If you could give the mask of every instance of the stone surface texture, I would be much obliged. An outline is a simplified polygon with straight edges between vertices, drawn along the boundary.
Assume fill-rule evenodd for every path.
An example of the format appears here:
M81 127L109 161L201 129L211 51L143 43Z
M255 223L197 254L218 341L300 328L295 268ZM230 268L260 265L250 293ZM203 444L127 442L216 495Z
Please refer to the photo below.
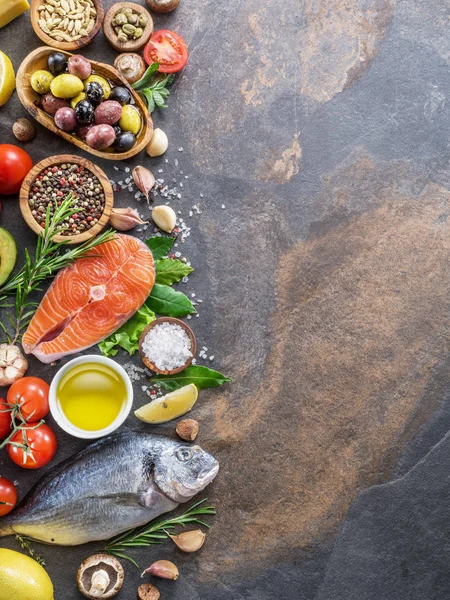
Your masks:
M175 13L155 16L156 28L172 28L184 36L190 48L189 65L177 79L167 110L154 114L155 124L167 131L171 143L166 157L152 160L143 155L115 166L122 168L143 164L168 182L183 181L182 197L171 203L193 230L180 249L196 269L182 290L203 300L198 317L191 320L200 347L207 346L215 367L235 380L224 388L203 392L192 416L200 421L199 443L219 457L222 470L207 494L218 510L204 547L197 555L182 555L170 544L134 553L141 567L161 558L175 561L182 575L177 582L158 581L162 596L176 600L294 600L407 600L429 600L450 597L448 541L450 390L449 349L450 245L449 204L450 54L448 4L438 0L267 0L183 0ZM55 584L57 600L79 598L75 582L76 568L99 544L84 547L56 549L40 546ZM40 45L26 14L0 31L0 48L12 58L16 70L27 53ZM17 237L21 255L36 242L20 215L16 197L3 200L0 223ZM55 153L84 154L38 125L38 137L26 146L35 162ZM16 95L0 111L0 142L14 143L12 121L26 115ZM2 451L0 472L18 482L21 497L41 475L14 467ZM89 58L111 63L116 55L101 33L83 52ZM60 461L86 445L58 432ZM147 220L150 209L124 190L116 195L117 206L137 206ZM131 598L142 581L133 565L125 563L127 596ZM51 379L57 368L31 360L30 373ZM96 162L116 181L127 175L99 158ZM135 385L136 407L148 402L140 381ZM124 428L146 429L131 416ZM17 549L14 539L2 539L0 545ZM170 422L157 431L175 435ZM194 203L203 212L188 217ZM149 231L134 231L143 240Z

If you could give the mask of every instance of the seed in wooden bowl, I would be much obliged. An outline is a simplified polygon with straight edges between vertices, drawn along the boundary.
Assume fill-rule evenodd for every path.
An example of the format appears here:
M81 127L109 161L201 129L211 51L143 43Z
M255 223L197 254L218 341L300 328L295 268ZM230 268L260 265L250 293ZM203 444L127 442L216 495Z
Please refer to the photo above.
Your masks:
M90 171L81 165L68 163L63 163L43 170L35 179L30 189L30 193L28 202L32 215L43 229L45 225L46 214L48 206L51 215L69 193L73 195L73 208L77 210L72 216L65 219L62 224L62 230L59 234L65 236L77 235L87 231L97 224L105 208L105 195L99 179Z
M38 24L42 31L48 35L56 41L63 42L72 42L87 36L91 32L95 25L97 17L97 11L92 0L45 0L38 8L39 15Z

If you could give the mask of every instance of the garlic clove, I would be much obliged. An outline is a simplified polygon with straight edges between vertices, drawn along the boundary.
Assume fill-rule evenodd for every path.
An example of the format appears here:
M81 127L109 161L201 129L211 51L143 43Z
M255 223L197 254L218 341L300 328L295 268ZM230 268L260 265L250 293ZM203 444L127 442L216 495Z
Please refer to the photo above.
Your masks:
M147 572L153 575L164 579L175 580L179 578L179 572L175 564L170 561L164 560L160 560L155 562L142 573L141 576L142 578Z
M156 128L153 133L152 137L146 148L147 154L151 157L155 157L160 156L165 153L168 147L168 139L166 133L159 128Z
M178 536L169 534L169 536L174 542L178 547L181 550L188 553L197 551L203 546L206 536L201 530L195 530L184 532Z
M150 191L153 187L155 183L155 178L151 171L142 166L138 166L133 169L132 174L134 180L139 190L145 195L148 201Z
M170 207L165 205L161 205L155 207L152 211L152 218L155 223L159 228L170 234L176 225L176 216L175 211Z
M119 231L127 231L138 225L142 225L148 222L143 221L138 213L134 208L128 207L129 208L117 209L112 209L110 217L110 222L113 227Z

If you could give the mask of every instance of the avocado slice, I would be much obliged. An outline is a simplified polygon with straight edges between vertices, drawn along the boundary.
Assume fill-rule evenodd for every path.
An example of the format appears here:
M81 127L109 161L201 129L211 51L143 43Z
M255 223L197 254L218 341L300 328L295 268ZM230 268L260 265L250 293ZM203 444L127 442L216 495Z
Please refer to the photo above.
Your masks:
M15 241L11 234L6 230L0 227L0 286L7 280L14 268L17 257L17 250Z

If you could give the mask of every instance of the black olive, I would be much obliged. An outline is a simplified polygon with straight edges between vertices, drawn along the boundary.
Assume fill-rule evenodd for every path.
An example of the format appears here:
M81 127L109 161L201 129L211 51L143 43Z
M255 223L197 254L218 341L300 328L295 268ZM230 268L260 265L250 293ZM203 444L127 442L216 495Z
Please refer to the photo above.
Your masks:
M122 133L122 130L118 124L112 125L115 132L116 138Z
M130 132L124 132L119 134L116 139L114 143L115 150L118 152L125 152L131 149L135 145L136 141L135 135Z
M65 55L59 52L57 52L50 55L48 59L48 67L50 72L55 76L59 75L65 71L67 67L67 59Z
M131 93L127 88L123 87L114 87L111 91L109 98L110 100L114 100L118 102L123 105L131 103Z
M97 82L89 82L86 88L86 94L87 98L92 104L97 105L101 103L104 99L104 91L101 85Z
M94 106L87 100L82 100L76 104L75 110L75 114L77 121L80 125L87 125L93 122L94 118Z

